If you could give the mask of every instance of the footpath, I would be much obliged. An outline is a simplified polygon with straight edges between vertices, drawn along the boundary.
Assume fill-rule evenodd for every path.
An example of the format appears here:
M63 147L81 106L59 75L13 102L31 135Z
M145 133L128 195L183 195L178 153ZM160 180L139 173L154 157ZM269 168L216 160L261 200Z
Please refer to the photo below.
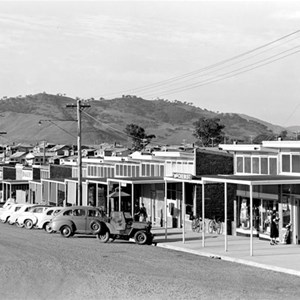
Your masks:
M269 241L253 238L253 256L250 256L250 238L248 237L227 235L227 251L225 251L225 235L221 235L205 233L205 247L202 246L202 233L198 233L186 230L185 235L185 241L184 243L182 229L167 228L167 239L165 236L165 228L152 228L152 231L155 236L154 240L157 244L158 247L184 252L196 255L205 256L214 259L220 259L232 262L270 270L298 276L300 276L300 245L288 245L279 243L278 245L270 245Z

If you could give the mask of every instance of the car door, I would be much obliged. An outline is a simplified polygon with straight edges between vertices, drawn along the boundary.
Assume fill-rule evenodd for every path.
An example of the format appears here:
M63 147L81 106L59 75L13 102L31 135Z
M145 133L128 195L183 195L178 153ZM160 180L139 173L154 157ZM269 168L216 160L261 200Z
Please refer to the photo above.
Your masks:
M91 207L87 209L86 226L86 232L92 232L91 227L91 222L97 218L99 218L100 217L99 212L97 209Z
M85 232L86 230L86 209L80 208L75 208L77 209L73 209L73 214L72 219L75 225L77 231L80 232Z

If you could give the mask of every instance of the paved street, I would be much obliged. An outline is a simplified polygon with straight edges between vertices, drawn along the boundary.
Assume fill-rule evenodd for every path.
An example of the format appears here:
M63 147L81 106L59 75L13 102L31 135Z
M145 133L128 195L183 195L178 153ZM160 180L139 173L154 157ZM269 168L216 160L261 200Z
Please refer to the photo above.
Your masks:
M102 244L92 236L77 236L67 239L57 234L50 235L42 231L21 229L7 224L0 224L0 265L1 299L141 299L254 299L280 299L284 298L297 299L300 292L299 277L260 269L215 259L175 251L153 246L139 246L129 242L115 241L114 243Z

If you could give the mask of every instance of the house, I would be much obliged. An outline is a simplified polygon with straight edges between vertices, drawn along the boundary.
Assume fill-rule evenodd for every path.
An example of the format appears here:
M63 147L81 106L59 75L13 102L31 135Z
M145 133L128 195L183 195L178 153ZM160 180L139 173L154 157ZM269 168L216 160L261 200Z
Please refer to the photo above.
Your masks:
M8 161L14 163L25 164L26 162L26 158L27 152L19 152L19 151L9 156Z
M47 152L45 153L29 153L25 156L26 164L27 164L31 166L36 165L48 164L51 157L52 158L54 155L54 153Z

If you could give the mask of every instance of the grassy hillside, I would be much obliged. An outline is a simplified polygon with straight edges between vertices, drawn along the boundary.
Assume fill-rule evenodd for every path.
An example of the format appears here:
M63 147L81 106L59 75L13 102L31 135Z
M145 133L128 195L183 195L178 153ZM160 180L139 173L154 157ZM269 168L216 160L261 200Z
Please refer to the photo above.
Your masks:
M134 123L144 128L148 134L152 133L156 135L155 143L162 144L179 144L183 142L192 143L195 139L192 134L194 128L193 123L201 117L218 117L225 126L226 136L232 139L247 140L257 135L270 133L270 126L264 122L250 117L247 118L237 114L227 113L217 113L201 109L190 104L177 101L173 102L162 100L151 101L136 97L128 96L110 100L92 100L82 102L91 105L83 110L82 117L82 142L86 144L98 144L104 142L119 142L125 144L130 141L124 133L124 129L127 124ZM35 95L4 99L0 101L1 116L0 121L0 131L6 131L7 135L1 135L1 143L12 142L22 142L35 143L45 139L49 142L75 144L77 140L76 108L66 108L67 104L76 104L75 99L63 96L42 93ZM43 122L39 126L39 120L52 120ZM76 120L74 122L64 120Z

